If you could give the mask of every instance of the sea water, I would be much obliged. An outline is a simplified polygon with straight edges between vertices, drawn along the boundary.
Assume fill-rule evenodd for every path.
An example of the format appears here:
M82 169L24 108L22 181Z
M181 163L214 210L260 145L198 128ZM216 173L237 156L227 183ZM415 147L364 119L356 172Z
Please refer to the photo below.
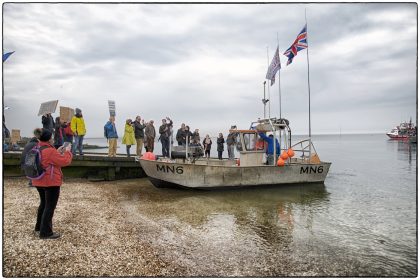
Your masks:
M125 206L129 212L128 219L151 221L155 229L151 235L142 237L162 249L161 255L169 259L176 259L190 271L189 275L218 276L379 276L412 277L417 275L417 145L402 141L388 140L386 135L378 134L366 135L319 135L312 138L321 160L333 163L324 184L300 184L273 188L201 191L177 189L155 188L151 185L141 191L136 188L136 183L120 190L130 194ZM305 137L296 137L296 141Z

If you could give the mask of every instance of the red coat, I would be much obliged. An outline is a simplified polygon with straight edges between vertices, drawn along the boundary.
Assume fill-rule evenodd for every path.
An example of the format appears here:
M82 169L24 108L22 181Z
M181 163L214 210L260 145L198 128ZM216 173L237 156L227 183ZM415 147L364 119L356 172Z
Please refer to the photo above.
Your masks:
M63 175L61 169L63 167L70 165L72 160L73 154L69 151L67 151L62 154L55 149L49 142L39 142L39 146L47 146L52 147L41 150L41 165L46 171L43 177L37 180L33 179L31 184L34 186L41 187L62 186Z

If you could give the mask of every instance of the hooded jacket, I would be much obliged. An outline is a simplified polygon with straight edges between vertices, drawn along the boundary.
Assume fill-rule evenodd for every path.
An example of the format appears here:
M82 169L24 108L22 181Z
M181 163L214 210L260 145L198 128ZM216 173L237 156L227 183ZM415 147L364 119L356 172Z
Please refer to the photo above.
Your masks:
M82 136L86 134L86 132L85 123L82 115L81 114L77 114L72 118L71 123L71 129L74 134L75 135Z
M43 177L39 179L32 179L32 185L38 187L46 187L61 186L63 181L63 175L61 169L63 167L70 165L72 160L73 154L69 151L67 151L62 154L55 149L50 143L46 142L39 142L39 146L49 146L41 151L41 166L45 169L45 173Z

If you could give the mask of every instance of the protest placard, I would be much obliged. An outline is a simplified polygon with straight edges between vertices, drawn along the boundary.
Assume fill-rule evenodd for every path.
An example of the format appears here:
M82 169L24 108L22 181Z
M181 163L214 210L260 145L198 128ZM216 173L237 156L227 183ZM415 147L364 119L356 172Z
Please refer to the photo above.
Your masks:
M50 113L55 113L58 102L58 100L52 100L54 101L50 101L42 103L39 110L38 116L39 116Z
M60 120L61 122L65 122L69 123L74 115L74 110L73 108L60 106Z
M13 129L12 128L11 139L11 143L14 143L12 144L16 143L21 140L20 131L21 130Z
M108 99L108 103L110 116L115 116L116 114L116 112L115 101L109 100Z

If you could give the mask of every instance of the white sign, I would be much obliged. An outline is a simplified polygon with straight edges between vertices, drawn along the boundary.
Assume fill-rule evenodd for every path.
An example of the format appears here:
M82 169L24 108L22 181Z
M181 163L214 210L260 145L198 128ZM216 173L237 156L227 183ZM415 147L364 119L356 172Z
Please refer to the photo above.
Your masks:
M54 101L50 101L42 103L39 110L38 116L39 116L50 113L55 113L58 102L58 100L52 100Z
M115 101L109 100L108 99L108 103L110 116L115 116L116 114L116 112Z

